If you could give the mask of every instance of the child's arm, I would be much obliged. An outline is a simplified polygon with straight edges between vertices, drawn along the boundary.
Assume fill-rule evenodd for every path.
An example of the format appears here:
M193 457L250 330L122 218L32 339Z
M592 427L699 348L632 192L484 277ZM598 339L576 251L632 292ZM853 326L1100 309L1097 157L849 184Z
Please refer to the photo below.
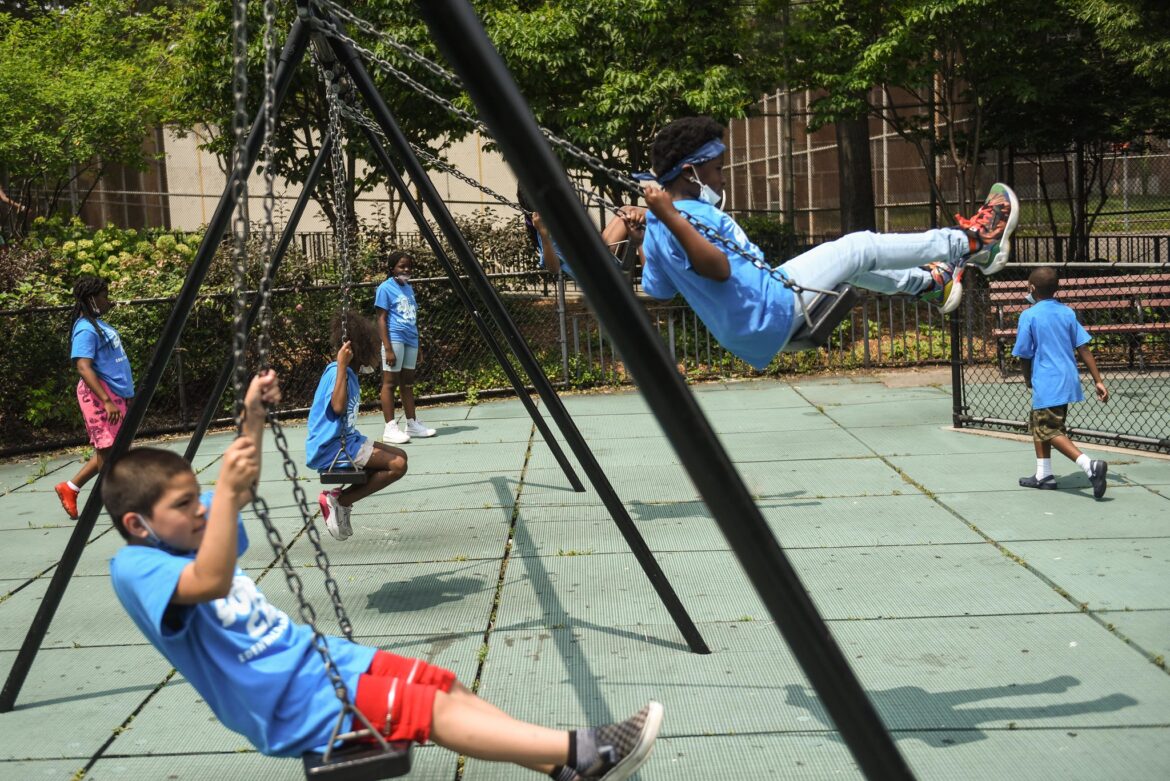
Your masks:
M555 275L560 272L561 268L560 258L557 256L553 240L548 230L544 225L538 213L532 212L532 219L533 225L540 236L541 242L542 259L546 269Z
M86 385L102 402L108 419L111 424L116 424L121 417L121 412L103 387L99 377L93 367L92 358L76 358L75 363L79 374Z
M701 276L717 281L726 281L730 276L730 264L725 254L704 237L691 223L682 216L674 206L672 196L660 187L647 183L643 189L643 195L651 212L666 226L679 242L689 259L694 270Z
M345 415L347 405L348 365L352 358L351 342L347 341L342 344L337 354L337 370L334 387L331 399L331 408L338 417Z
M1076 348L1077 353L1088 369L1094 381L1095 385L1096 394L1099 400L1103 403L1107 402L1109 397L1109 393L1104 383L1101 375L1096 364L1095 359L1087 343Z
M1021 370L1025 384L1028 389L1032 389L1032 363L1031 359L1020 358Z
M392 343L389 337L389 330L388 326L389 312L379 307L376 310L378 314L377 319L380 331L381 339L386 357L386 363L392 367L395 362L396 358L393 350Z
M243 431L225 451L211 506L207 516L205 531L194 560L182 570L171 600L172 604L191 605L225 597L230 591L237 561L238 529L237 517L242 507L251 501L260 470L260 444L265 423L266 404L279 402L280 390L275 373L270 370L252 379L245 400Z

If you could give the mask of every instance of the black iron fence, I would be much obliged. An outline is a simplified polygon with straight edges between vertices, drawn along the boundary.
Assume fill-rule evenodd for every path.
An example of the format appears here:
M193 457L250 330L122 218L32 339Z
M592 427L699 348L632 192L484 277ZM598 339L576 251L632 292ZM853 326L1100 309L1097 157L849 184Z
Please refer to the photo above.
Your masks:
M1082 368L1085 402L1069 406L1068 425L1073 439L1170 453L1170 264L1102 264L1084 263L1058 266L1062 284L1056 298L1072 307L1093 339L1090 346L1112 397L1107 404L1098 403L1088 371ZM961 381L954 386L956 425L1026 433L1032 395L1025 386L1019 361L1011 356L1020 313L1030 305L1025 301L1027 277L1037 264L1014 263L990 280L976 274L967 275L961 319L954 320L951 333L961 346L957 359Z

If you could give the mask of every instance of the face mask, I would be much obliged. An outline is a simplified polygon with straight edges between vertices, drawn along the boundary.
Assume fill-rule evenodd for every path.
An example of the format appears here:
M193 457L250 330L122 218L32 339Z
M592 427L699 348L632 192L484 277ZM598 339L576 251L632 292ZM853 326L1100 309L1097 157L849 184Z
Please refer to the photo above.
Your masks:
M165 552L177 555L186 555L189 551L182 550L170 545L161 539L146 520L144 516L137 514L139 520L148 532L147 541L154 547Z
M400 284L407 284L412 276L409 271L393 275L395 280Z
M709 205L721 208L725 198L725 193L718 193L705 183L700 180L696 173L689 181L700 185L699 200Z
M1035 304L1036 300L1030 291L1025 297L1025 301L1030 304Z
M361 366L358 371L360 375L361 374L366 375L374 373L374 367L366 365L368 366Z

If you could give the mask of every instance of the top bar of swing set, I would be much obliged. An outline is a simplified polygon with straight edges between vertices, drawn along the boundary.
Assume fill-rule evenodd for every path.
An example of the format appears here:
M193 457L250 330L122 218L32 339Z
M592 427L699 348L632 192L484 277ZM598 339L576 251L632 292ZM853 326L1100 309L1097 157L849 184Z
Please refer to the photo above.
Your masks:
M528 106L469 3L464 0L420 0L416 3L440 49L455 69L509 163L571 261L591 306L617 344L646 399L759 595L867 778L889 781L914 778L761 513L703 413L675 369L658 334L653 331L572 191L565 173L544 138Z

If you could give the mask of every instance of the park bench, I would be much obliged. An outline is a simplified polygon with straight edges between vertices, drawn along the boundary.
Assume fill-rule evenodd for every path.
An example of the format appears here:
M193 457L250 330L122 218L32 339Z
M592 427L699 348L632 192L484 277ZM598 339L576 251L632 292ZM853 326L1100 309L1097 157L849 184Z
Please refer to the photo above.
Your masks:
M1072 308L1087 331L1096 339L1108 336L1120 336L1126 340L1128 368L1145 369L1144 347L1148 337L1170 339L1170 274L1061 278L1057 299ZM995 321L992 334L996 341L997 359L1001 373L1006 373L1006 358L1016 338L1019 313L1031 306L1026 301L1027 280L991 280L989 298Z

